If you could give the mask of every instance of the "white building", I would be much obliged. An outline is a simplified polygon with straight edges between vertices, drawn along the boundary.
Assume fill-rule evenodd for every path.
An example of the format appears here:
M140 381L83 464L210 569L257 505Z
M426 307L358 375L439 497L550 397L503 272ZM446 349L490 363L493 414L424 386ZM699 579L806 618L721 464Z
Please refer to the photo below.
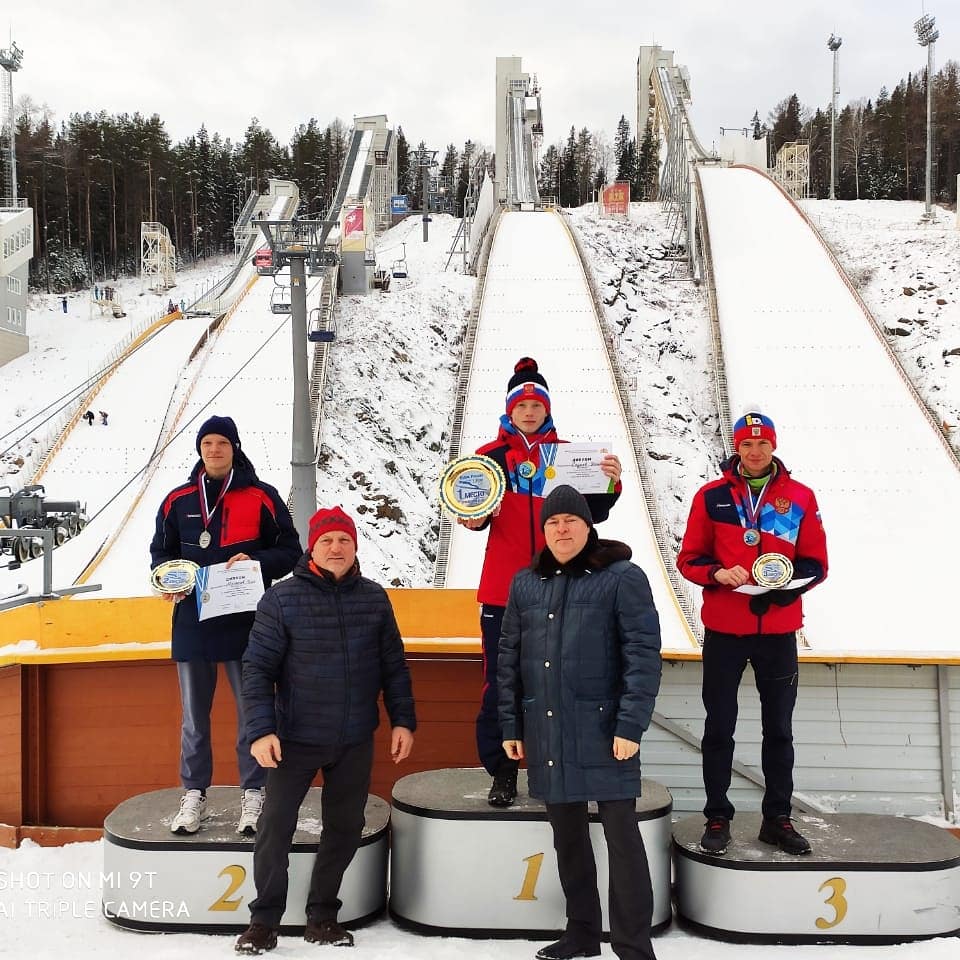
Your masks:
M26 327L28 276L28 265L33 253L33 210L27 206L25 200L3 200L0 209L0 365L27 352L29 345Z

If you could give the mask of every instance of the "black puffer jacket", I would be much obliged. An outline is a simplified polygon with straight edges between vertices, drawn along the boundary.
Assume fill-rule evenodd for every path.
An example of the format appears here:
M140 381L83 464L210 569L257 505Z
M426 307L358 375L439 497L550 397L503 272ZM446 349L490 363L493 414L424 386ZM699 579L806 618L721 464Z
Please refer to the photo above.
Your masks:
M281 740L320 746L357 744L367 739L379 725L378 700L381 689L391 725L415 730L416 722L410 676L398 627L386 592L376 583L359 575L358 567L340 581L316 571L305 553L295 567L293 577L270 588L260 601L243 662L242 691L248 737L252 740L274 732Z
M564 566L558 563L546 547L530 567L514 576L503 622L498 661L499 717L504 738L524 741L531 795L550 803L626 799L641 795L640 753L627 762L613 758L614 735L638 742L648 727L659 688L661 669L659 620L645 573L630 561L630 547L617 541L599 540L593 530L583 551Z

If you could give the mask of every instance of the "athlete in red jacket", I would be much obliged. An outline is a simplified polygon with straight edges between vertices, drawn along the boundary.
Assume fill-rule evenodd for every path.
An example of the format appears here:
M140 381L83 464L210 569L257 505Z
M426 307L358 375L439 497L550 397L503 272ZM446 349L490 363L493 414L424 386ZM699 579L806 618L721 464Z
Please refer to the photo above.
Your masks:
M737 689L748 661L753 668L762 711L762 765L765 781L760 839L796 855L810 852L810 845L795 829L790 819L793 776L792 715L796 699L798 674L796 631L802 624L802 594L825 579L828 565L825 536L814 491L793 479L781 461L773 456L777 437L772 419L753 411L736 422L734 430L735 455L724 464L722 477L705 485L695 495L677 564L682 576L703 587L702 619L704 627L702 695L706 713L702 750L706 827L700 846L704 852L722 855L730 841L729 823L735 811L727 795L731 778L737 710ZM756 595L738 590L753 585L751 569L758 556L769 553L781 554L793 562L793 585Z
M488 798L492 806L510 806L516 797L517 763L504 755L497 711L497 672L500 631L513 575L528 565L545 543L539 519L543 489L551 467L541 447L560 443L551 417L549 388L534 359L523 357L516 365L507 387L505 410L496 439L476 451L497 461L506 478L506 491L497 512L489 518L457 521L472 530L490 529L478 592L484 657L484 678L480 710L476 724L479 760L494 779ZM607 455L600 466L610 481L611 493L586 495L595 523L605 520L620 494L621 465L617 456Z

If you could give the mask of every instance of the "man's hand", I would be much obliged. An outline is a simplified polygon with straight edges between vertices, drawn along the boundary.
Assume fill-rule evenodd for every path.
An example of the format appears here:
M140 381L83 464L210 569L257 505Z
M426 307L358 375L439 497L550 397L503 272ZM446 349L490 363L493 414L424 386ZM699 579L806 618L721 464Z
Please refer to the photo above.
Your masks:
M639 749L639 743L616 735L613 740L613 755L616 760L628 760L635 756Z
M225 569L229 569L235 562L247 560L251 559L247 554L243 553L238 553L228 559Z
M504 740L502 743L503 748L509 759L514 760L522 760L525 756L524 746L522 740Z
M276 768L282 759L280 742L276 734L268 734L252 742L250 749L251 754L261 767Z
M602 472L617 484L620 480L622 472L622 467L618 457L612 454L607 454L601 459L600 466Z
M178 603L189 595L183 591L179 593L165 593L162 595L166 602Z
M399 726L392 729L390 754L392 759L395 764L399 763L409 757L414 743L414 734L407 728Z
M741 565L736 565L730 568L721 568L715 572L714 578L717 583L734 588L742 586L750 581L750 574Z

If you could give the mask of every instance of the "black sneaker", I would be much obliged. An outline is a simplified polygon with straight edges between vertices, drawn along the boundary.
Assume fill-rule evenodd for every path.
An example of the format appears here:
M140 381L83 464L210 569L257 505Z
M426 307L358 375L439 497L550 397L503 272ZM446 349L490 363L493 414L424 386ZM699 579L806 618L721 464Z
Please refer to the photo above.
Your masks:
M764 818L761 827L758 838L762 842L776 846L785 853L796 855L802 855L811 853L811 847L808 841L795 829L789 816L783 815L773 818Z
M723 855L726 851L731 839L729 824L729 819L717 816L708 818L704 832L699 844L700 851L709 854L718 856Z
M258 955L277 947L277 929L254 921L238 938L235 943L235 951L241 954Z
M350 947L354 947L354 939L352 934L343 927L334 919L324 919L326 920L315 921L307 920L304 936L305 941L322 945Z
M517 796L517 786L518 770L516 766L511 765L499 769L493 780L488 796L488 804L494 807L504 808L512 805Z
M599 956L601 951L599 943L587 945L568 936L564 935L556 942L538 950L535 956L540 960L571 960L571 958L588 957L594 957Z

